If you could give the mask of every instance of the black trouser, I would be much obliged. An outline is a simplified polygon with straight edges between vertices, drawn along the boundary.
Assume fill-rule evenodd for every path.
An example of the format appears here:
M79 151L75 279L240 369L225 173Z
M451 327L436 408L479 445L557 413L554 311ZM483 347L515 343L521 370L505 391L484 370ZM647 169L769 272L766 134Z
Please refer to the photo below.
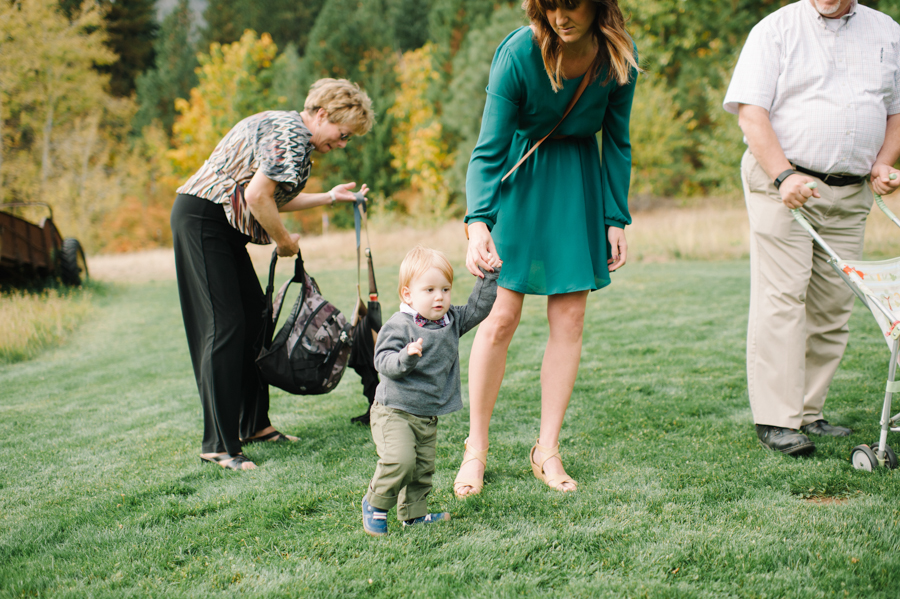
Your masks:
M176 199L171 216L178 287L188 343L204 414L203 453L227 453L233 456L241 452L240 438L247 438L270 425L268 417L269 399L268 386L261 381L255 362L255 347L261 331L264 295L245 246L250 238L229 225L222 206L201 198L181 194Z

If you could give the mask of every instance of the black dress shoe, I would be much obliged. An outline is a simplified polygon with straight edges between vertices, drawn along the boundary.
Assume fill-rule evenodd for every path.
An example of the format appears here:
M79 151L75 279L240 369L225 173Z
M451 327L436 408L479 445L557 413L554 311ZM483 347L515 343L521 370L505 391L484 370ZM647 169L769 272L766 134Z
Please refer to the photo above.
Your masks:
M850 435L853 431L849 428L835 425L831 425L826 421L821 419L807 425L801 426L801 431L808 434L812 434L822 436L830 436L841 437Z
M807 436L793 429L757 424L756 427L757 435L760 443L763 447L789 455L801 455L811 453L815 450L815 446Z

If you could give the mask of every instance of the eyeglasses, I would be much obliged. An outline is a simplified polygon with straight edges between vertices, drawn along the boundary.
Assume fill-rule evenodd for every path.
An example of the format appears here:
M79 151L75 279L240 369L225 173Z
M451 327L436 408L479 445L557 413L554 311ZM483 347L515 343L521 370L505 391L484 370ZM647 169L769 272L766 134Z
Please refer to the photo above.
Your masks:
M343 133L339 136L342 141L346 141L350 139L352 137L352 133Z

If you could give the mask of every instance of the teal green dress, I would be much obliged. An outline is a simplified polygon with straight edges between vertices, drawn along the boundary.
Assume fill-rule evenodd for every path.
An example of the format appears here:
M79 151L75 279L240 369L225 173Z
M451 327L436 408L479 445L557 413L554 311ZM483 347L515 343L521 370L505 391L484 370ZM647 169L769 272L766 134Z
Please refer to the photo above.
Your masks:
M524 26L510 34L498 48L493 58L479 139L471 157L467 174L467 223L484 222L489 228L503 264L499 280L500 287L527 294L547 295L599 289L609 284L607 226L623 228L632 221L627 206L631 169L629 120L637 72L633 72L628 84L620 86L614 80L603 86L604 72L588 86L570 114L553 134L569 136L564 139L547 139L504 183L500 180L514 164L558 122L582 78L564 81L564 88L555 93L544 68L540 49L533 41L531 29ZM602 156L595 136L602 130Z

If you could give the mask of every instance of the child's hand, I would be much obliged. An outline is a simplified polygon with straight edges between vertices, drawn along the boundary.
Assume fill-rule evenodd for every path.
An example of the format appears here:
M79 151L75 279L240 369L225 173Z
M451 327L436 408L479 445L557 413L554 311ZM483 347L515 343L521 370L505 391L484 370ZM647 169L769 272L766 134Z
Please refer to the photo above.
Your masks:
M490 252L486 252L487 257L485 260L486 264L492 269L498 269L502 266L502 262L497 255Z
M410 343L407 347L408 355L415 355L422 356L423 338L419 338L419 339L415 341Z

